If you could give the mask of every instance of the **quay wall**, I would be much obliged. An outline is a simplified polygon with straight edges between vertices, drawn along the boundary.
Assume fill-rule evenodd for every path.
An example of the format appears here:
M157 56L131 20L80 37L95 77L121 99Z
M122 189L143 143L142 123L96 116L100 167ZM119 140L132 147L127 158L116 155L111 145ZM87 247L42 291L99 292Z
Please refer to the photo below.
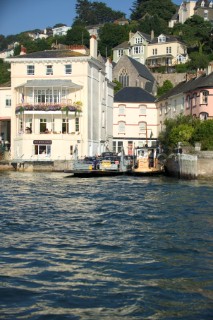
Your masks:
M165 171L167 175L173 176L182 179L209 179L213 180L213 152L209 151L201 151L195 154L173 154L168 157L165 164Z
M5 161L0 161L0 171L13 171L34 172L62 172L71 170L73 166L73 161L71 160L67 160L47 161L7 161L3 160Z

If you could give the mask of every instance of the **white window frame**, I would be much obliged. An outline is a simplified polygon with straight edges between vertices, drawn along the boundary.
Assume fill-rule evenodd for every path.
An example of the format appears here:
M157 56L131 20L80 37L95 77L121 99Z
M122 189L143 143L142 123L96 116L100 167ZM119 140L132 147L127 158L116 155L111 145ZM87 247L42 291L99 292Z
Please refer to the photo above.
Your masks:
M46 65L46 75L53 75L53 65Z
M126 106L122 104L123 105L119 105L118 107L119 111L118 109L119 115L125 115L126 113L126 109L125 111Z
M27 75L34 75L35 73L35 66L33 65L27 65Z
M126 127L125 129L126 123L124 121L120 121L118 124L118 133L125 133L126 129L125 131Z
M139 108L139 114L143 116L146 116L147 110L147 106L145 105L140 105Z
M72 74L72 64L66 64L65 67L65 74Z
M12 104L11 96L6 96L5 103L5 107L10 108Z

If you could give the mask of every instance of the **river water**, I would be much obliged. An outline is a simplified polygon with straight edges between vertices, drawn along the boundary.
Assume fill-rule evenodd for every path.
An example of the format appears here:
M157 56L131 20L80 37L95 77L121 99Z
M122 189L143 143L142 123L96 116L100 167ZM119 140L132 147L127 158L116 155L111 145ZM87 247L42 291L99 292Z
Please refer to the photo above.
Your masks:
M213 258L212 254L213 226L213 208L212 204L213 182L197 181L184 181L163 177L112 177L81 179L68 177L63 173L31 173L7 172L0 174L1 189L0 198L0 319L45 319L98 320L169 319L198 320L213 319Z

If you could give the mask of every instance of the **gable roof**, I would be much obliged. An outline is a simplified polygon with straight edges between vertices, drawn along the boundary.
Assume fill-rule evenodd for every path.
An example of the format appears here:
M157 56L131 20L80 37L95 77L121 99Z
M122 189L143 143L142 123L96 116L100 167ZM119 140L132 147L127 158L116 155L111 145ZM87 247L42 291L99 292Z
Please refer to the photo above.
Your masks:
M145 90L139 87L125 87L117 92L114 97L114 102L133 103L142 103L146 102L148 103L152 103L155 101L155 97L149 93Z
M142 76L148 80L152 82L156 81L155 80L154 76L152 74L146 66L135 59L128 56L127 57L135 68L140 76Z
M126 42L121 42L123 43L119 44L113 48L113 50L116 49L127 49L131 46L130 45L128 41L124 41Z
M164 94L155 101L158 102L166 99L172 96L176 95L180 93L185 93L201 88L209 88L207 87L213 88L213 72L208 75L203 75L196 78L193 78L188 81L185 81L187 80L181 82L176 86L166 93Z

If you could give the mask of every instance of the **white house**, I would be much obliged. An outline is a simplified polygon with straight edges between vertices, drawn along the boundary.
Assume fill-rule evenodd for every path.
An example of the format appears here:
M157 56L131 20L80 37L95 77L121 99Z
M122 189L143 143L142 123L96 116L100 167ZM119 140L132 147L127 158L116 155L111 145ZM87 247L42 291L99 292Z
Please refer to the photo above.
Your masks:
M63 36L67 34L68 30L72 29L70 28L72 27L64 26L66 25L58 27L52 29L53 35L54 36Z
M11 64L11 95L12 103L11 126L11 159L34 160L68 160L72 158L75 147L78 145L78 152L80 157L87 155L91 156L106 150L106 146L112 147L113 99L112 65L109 60L105 63L97 59L97 41L95 37L91 37L90 44L90 55L84 54L70 50L50 50L25 54L8 59Z

